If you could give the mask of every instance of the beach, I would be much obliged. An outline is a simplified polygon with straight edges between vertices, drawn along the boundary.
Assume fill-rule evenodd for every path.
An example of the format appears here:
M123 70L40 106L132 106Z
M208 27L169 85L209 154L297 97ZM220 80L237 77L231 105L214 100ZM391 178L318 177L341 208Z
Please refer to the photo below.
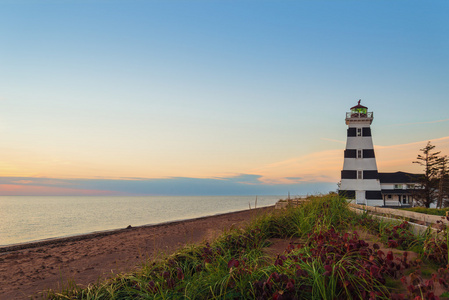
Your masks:
M43 241L0 248L0 300L15 299L27 299L31 296L39 296L46 289L61 289L71 281L82 286L112 277L119 273L129 272L138 268L149 259L155 259L171 253L185 245L212 240L227 230L244 226L257 216L273 210L274 206L241 211L187 220L171 222L154 225L134 227L70 237Z

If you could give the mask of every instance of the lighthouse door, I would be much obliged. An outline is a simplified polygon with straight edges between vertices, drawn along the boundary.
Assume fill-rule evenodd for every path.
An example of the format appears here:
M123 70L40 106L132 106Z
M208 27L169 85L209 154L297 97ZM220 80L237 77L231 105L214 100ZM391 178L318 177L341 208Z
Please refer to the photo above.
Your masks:
M365 191L356 191L356 204L366 204L365 193Z

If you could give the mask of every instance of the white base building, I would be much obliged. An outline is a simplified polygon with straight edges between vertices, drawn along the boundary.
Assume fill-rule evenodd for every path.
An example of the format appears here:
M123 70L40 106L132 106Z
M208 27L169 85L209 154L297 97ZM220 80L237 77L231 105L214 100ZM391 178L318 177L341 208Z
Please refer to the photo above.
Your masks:
M415 174L403 172L396 172L394 173L379 173L379 178L381 186L381 190L383 199L383 206L396 207L410 207L414 205L413 196L413 191L418 183L418 178L423 174Z

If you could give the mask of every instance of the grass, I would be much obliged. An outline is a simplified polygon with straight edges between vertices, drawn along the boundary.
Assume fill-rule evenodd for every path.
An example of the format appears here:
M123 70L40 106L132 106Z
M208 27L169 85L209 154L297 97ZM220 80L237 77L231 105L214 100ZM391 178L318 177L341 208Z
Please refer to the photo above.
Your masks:
M414 212L432 215L442 216L446 216L449 211L449 208L436 209L434 208L416 207L412 207L414 208L401 208L401 210L405 210Z
M413 263L409 261L406 254L400 255L380 250L377 244L370 245L359 238L358 233L351 230L355 227L363 227L368 231L379 234L379 240L392 247L406 250L423 246L425 237L414 237L405 223L390 223L375 220L366 214L358 215L349 210L346 200L334 195L312 197L310 201L298 207L265 215L254 220L247 228L228 232L222 235L213 242L188 246L174 254L157 261L150 261L135 273L119 275L113 279L91 285L86 288L80 288L73 284L61 291L49 291L44 298L51 299L391 299L408 299L418 293L429 296L430 291L424 290L412 281L407 295L397 296L391 293L392 288L397 288L398 280ZM269 244L270 238L294 238L302 242L297 245L291 244L286 250L275 257L268 257L264 250ZM439 279L448 275L442 271Z

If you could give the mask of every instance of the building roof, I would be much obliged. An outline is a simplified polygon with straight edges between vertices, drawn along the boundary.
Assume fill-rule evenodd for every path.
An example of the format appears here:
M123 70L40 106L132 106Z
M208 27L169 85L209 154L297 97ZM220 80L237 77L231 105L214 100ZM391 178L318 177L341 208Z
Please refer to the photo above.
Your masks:
M362 108L366 109L368 108L360 104L361 100L359 100L357 105L350 108L352 109L350 110L358 108Z
M382 194L402 195L412 194L411 193L413 192L413 189L383 189L381 190Z
M419 181L419 178L423 176L423 174L416 174L403 172L387 173L382 173L378 172L380 183L415 183Z

